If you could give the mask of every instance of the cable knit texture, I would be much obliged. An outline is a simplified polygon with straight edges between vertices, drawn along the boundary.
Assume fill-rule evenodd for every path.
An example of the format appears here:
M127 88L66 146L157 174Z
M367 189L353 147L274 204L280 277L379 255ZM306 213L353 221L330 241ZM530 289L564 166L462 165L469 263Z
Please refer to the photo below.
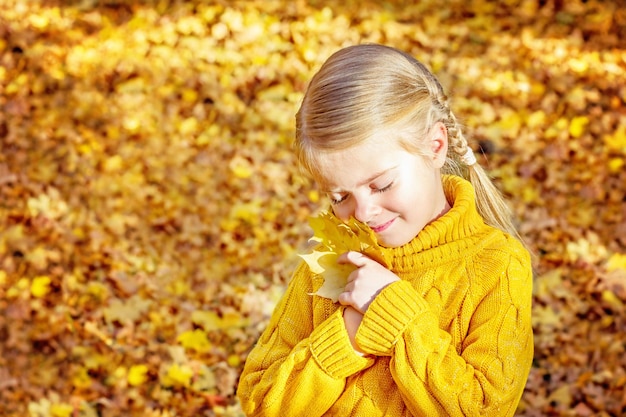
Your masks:
M402 279L385 288L370 305L357 332L356 340L367 356L356 355L352 347L342 319L343 307L327 299L309 295L321 286L322 278L310 272L304 263L299 266L284 296L277 306L268 326L248 358L238 386L238 395L247 416L307 417L326 416L510 416L514 414L528 377L533 355L531 319L532 277L529 254L517 240L485 224L476 210L474 192L470 183L458 177L448 176L443 179L446 196L453 207L449 212L424 228L415 239L400 248L385 248L392 260L391 270Z

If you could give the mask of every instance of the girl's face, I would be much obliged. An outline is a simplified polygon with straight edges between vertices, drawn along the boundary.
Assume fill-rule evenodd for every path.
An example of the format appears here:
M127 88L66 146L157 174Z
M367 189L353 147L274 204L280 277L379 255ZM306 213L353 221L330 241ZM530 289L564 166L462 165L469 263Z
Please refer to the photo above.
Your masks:
M363 143L345 150L336 151L325 154L320 185L329 195L335 215L346 221L352 216L369 226L375 233L381 245L388 247L399 247L409 242L428 224L449 210L450 206L445 197L441 181L440 169L444 162L447 149L447 133L444 126L438 123L429 133L432 156L426 157L412 153L401 147L396 138L386 134L378 134Z

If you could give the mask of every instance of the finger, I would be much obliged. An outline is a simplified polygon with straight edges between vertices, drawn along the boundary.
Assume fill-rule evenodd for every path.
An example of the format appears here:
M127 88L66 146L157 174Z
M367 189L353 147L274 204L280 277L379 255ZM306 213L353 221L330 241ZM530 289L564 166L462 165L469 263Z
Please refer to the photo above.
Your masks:
M344 292L340 294L338 298L338 302L342 305L348 306L351 305L351 296L350 292Z
M355 278L353 277L354 273L348 277L346 284L343 290L344 293L351 293L355 288L355 281L354 283Z
M365 255L359 252L354 251L350 251L344 253L339 256L337 262L341 264L345 264L349 263L359 268L365 266L370 259Z

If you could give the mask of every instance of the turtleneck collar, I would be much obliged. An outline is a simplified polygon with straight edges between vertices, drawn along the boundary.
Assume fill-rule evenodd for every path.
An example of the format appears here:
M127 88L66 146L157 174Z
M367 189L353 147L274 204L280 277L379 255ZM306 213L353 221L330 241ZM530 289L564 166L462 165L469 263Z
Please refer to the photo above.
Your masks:
M477 211L475 201L475 193L472 185L463 178L456 176L443 176L442 180L445 195L452 208L442 216L425 226L413 240L403 246L395 248L383 248L392 261L392 270L399 271L416 268L422 265L436 263L442 260L448 261L469 251L473 252L481 239L486 234L494 230L485 224L482 218Z

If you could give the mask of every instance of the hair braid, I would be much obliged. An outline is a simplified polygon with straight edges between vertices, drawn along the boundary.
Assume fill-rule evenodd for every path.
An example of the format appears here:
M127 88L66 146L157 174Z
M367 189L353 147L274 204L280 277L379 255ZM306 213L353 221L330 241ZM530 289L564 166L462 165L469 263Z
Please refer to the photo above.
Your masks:
M459 122L455 115L451 109L447 96L442 94L436 99L443 111L443 121L448 133L449 149L449 156L453 158L455 162L462 162L462 158L466 153L469 145L465 136L463 133Z
M450 107L446 94L438 94L434 100L443 111L443 120L448 132L448 162L444 168L444 172L459 175L470 181L474 187L476 198L477 209L484 219L486 223L504 230L521 241L521 237L513 223L511 211L501 193L493 183L491 179L481 165L477 163L470 166L464 163L462 158L467 152L469 145L457 119Z

